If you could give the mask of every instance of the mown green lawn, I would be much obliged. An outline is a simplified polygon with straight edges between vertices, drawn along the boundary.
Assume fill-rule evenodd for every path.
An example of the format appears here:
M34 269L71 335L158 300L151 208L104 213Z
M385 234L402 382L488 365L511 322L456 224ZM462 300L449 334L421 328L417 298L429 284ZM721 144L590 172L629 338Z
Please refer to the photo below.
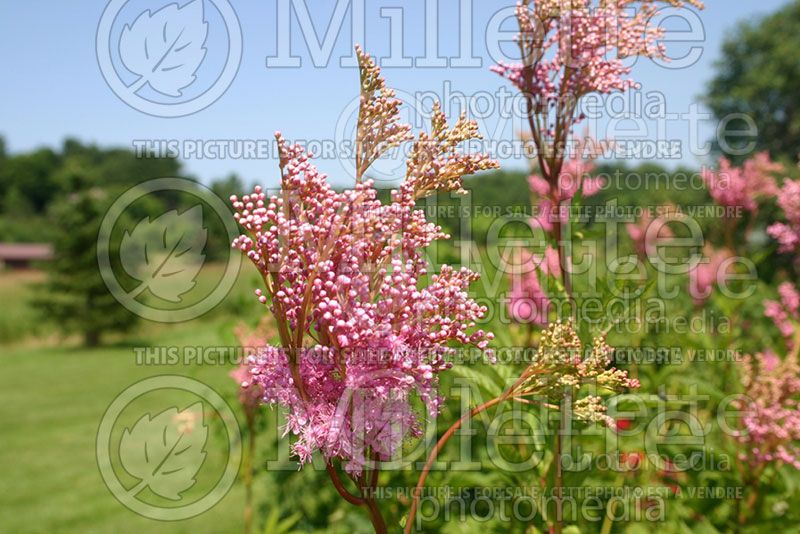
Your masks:
M10 329L29 329L14 335L15 341L0 344L0 464L0 530L6 532L242 532L243 487L239 482L215 507L199 516L181 522L158 522L137 515L120 504L105 486L95 459L95 438L101 418L114 398L131 384L152 375L175 374L195 378L211 386L228 400L237 414L235 385L228 375L231 365L137 365L132 346L196 346L234 343L231 331L237 320L223 309L204 319L173 326L144 324L124 338L111 338L111 345L93 349L82 348L71 338L62 339L33 328L32 315L23 296L29 292L29 284L41 279L36 274L0 272L0 298L6 305L0 316L0 325ZM210 432L207 450L211 460L218 448L215 443L225 437Z
M0 490L0 522L5 532L129 532L141 531L174 532L216 532L241 530L241 507L243 492L238 485L214 508L198 517L178 523L160 523L137 516L117 502L103 483L95 457L95 437L100 420L111 401L129 385L149 375L159 374L159 369L137 367L129 349L78 350L66 348L4 350L0 362L0 393L3 407L0 422L3 437L0 449L0 470L3 480ZM220 390L232 387L222 369L183 369L173 372L194 376Z

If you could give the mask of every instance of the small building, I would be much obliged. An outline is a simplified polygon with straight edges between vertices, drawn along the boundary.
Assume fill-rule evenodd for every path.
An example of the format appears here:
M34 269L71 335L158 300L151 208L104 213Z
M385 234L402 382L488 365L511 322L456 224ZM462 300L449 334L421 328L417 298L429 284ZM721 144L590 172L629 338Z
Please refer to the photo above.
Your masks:
M0 268L23 269L29 268L33 262L48 261L52 260L54 256L53 247L51 244L43 243L0 243Z

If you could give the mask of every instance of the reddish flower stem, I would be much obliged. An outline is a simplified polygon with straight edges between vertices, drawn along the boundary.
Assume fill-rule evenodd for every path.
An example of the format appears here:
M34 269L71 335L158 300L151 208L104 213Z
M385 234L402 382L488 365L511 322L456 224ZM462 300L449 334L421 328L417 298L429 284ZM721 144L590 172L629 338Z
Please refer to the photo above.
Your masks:
M465 421L498 404L506 400L506 395L501 395L475 408L463 416L448 429L439 440L429 455L425 465L418 480L414 493L411 506L404 530L404 534L411 534L413 527L413 523L423 487L431 468L439 453L446 443L462 425Z
M464 415L449 428L438 441L429 455L418 480L414 493L409 513L404 530L404 534L410 534L413 529L413 524L422 491L429 473L441 450L447 442L463 424L464 422L494 406L514 397L517 390L526 380L537 373L529 368L522 375L509 389L499 396L473 409L468 413Z

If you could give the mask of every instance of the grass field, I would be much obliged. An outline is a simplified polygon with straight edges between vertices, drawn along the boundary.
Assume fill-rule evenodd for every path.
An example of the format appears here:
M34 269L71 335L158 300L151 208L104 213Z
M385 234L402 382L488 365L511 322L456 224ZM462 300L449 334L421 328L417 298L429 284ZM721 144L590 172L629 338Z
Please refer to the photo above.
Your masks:
M242 530L243 487L238 482L220 503L202 515L180 522L157 522L137 515L120 504L105 486L95 459L95 439L102 416L115 397L130 385L149 376L164 374L178 374L198 379L222 394L235 409L235 385L228 375L231 366L211 365L137 365L132 346L175 346L232 344L231 330L237 320L229 313L212 313L208 318L178 325L143 324L124 338L111 338L111 344L95 349L81 348L74 339L43 335L43 328L37 328L34 312L26 305L31 285L42 278L35 272L1 272L0 277L0 299L6 304L0 313L0 327L6 340L0 347L0 425L2 429L0 502L0 530L7 532L223 532ZM208 442L209 459L217 448L213 441ZM208 440L220 440L220 436L212 433ZM229 299L239 299L242 295L232 294Z

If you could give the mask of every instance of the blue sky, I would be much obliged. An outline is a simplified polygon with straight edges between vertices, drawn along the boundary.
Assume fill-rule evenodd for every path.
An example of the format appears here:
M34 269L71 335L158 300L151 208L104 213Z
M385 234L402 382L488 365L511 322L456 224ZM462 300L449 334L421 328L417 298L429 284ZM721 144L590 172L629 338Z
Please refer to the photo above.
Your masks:
M199 112L179 118L154 117L131 108L114 94L97 64L96 37L101 17L108 4L104 1L4 0L0 1L0 51L5 74L0 89L0 131L12 152L45 145L58 146L67 135L104 145L132 146L133 140L166 140L269 139L276 129L292 139L337 139L337 124L357 93L357 73L353 68L340 66L340 57L348 55L353 42L349 9L327 65L314 66L294 12L291 19L292 54L301 57L302 67L279 68L267 65L267 57L276 56L279 0L232 0L242 34L241 64L231 84L216 102ZM390 40L402 34L404 54L414 59L424 57L426 36L437 36L440 56L457 58L460 45L469 42L481 66L456 68L384 67L389 84L406 94L419 96L421 92L450 93L450 112L455 112L459 92L465 95L495 95L506 84L487 69L493 63L486 35L492 16L512 2L501 3L472 0L472 32L459 33L463 0L428 0L438 8L438 23L434 31L431 17L425 18L425 0L367 0L364 12L366 32L363 43L368 51L380 57L389 56ZM669 113L687 113L703 92L722 41L741 19L751 19L778 9L785 0L736 1L709 0L706 10L700 13L702 42L668 44L671 56L682 56L692 47L699 47L699 59L685 68L665 68L642 60L634 66L634 76L642 85L642 95L660 91ZM250 180L272 185L276 182L275 163L269 159L185 159L187 172L205 181L235 172ZM206 0L209 30L204 68L211 69L224 64L229 50L219 32L219 12ZM330 21L337 2L332 0L310 0L311 18L319 35ZM516 126L512 123L499 126L499 119L491 114L479 122L489 138L512 140ZM661 136L652 122L646 127L661 138L689 143L689 127L681 120L669 124ZM131 0L119 10L120 20L150 8L155 12L170 1ZM331 158L318 163L337 183L348 183L347 166ZM699 155L684 152L676 163L699 164ZM672 30L688 30L687 21L668 20L664 26ZM699 135L705 139L713 134L714 124L703 123ZM521 169L521 160L507 157L505 165ZM608 124L606 118L596 124L603 130ZM627 105L637 108L638 104L631 100ZM509 21L502 28L513 29Z

